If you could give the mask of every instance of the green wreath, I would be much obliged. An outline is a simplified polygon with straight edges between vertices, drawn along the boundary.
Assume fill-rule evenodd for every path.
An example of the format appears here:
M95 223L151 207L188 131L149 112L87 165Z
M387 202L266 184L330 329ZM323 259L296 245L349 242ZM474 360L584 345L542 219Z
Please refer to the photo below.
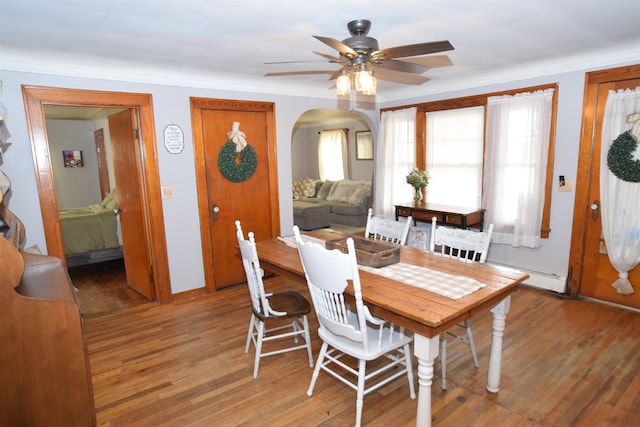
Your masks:
M257 156L255 150L248 144L240 153L239 162L237 162L236 144L231 141L227 141L220 150L218 158L218 162L219 170L225 178L233 182L242 182L248 180L254 174L257 167Z
M640 182L640 160L633 158L633 154L638 144L628 130L618 136L610 146L607 157L607 165L611 172L620 179L629 182L637 183Z

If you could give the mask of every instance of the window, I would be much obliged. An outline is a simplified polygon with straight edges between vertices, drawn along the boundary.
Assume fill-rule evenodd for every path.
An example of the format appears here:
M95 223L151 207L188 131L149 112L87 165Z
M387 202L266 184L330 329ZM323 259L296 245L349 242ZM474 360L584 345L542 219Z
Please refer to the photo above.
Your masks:
M484 106L426 113L426 167L430 176L426 199L431 203L447 205L480 208L482 192L483 149L484 141Z
M427 189L426 203L432 203L485 208L488 215L490 209L497 210L486 205L487 197L495 195L499 190L504 195L514 194L515 188L526 188L520 179L525 171L536 171L535 187L541 192L536 202L536 210L541 209L534 230L526 230L530 237L535 235L535 239L549 237L549 232L554 150L555 125L557 98L557 83L538 86L506 91L397 107L381 110L381 114L410 107L416 108L416 167L427 169L432 178ZM513 161L497 166L501 174L519 174L517 181L505 175L499 179L507 185L513 184L512 189L501 189L487 190L487 170L495 170L496 167L488 167L486 163L490 157L487 137L489 120L487 107L489 98L508 95L514 96L528 92L544 91L552 88L550 111L545 112L548 127L539 127L539 135L529 130L516 137L512 132L506 139L511 149L528 144L523 138L541 138L548 142L546 151L541 154L545 161L539 155L536 161ZM528 208L516 205L513 197L501 197L507 205L499 208L506 218L519 218ZM519 117L524 121L524 113L513 113L511 123L517 123ZM472 135L480 135L482 143L474 140ZM381 165L377 165L376 180L379 176ZM514 125L513 129L522 129L521 125Z

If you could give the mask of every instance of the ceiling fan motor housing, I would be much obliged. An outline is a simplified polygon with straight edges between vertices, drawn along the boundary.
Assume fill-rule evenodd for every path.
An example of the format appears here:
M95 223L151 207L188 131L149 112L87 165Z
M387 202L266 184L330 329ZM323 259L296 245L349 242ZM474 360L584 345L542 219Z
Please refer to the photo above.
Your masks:
M367 20L362 19L350 21L347 25L348 29L352 37L344 39L342 43L354 50L360 55L370 56L374 52L378 51L379 49L378 41L374 38L367 36L371 26L371 22Z

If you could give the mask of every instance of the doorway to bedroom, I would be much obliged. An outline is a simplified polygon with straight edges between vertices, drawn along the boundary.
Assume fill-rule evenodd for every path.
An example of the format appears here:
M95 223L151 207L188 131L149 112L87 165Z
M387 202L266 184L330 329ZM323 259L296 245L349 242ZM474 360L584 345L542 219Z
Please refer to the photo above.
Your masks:
M123 251L128 285L150 300L165 303L171 302L171 295L162 212L150 212L149 205L160 205L159 178L155 155L141 156L140 152L155 153L155 138L153 132L153 117L150 95L24 86L23 91L34 158L39 195L48 254L58 257L66 261L54 172L51 159L59 154L63 161L74 160L72 168L85 164L84 153L73 153L78 150L69 149L73 156L53 152L49 144L47 132L47 119L44 106L59 106L93 108L115 108L120 112L109 111L108 119L112 140L122 140L113 145L114 174L118 197L118 207L121 219L120 224L123 243Z

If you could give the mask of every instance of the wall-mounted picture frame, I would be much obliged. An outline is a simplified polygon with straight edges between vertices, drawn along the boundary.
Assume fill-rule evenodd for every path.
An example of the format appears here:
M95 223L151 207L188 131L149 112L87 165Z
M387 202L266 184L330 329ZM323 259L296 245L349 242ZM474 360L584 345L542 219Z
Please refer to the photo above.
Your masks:
M373 160L373 145L372 136L370 131L357 131L356 134L356 160Z
M169 153L174 154L178 154L182 152L184 148L184 135L182 130L179 125L174 124L170 124L165 127L164 132L164 141L165 147Z
M75 168L84 167L82 155L82 151L78 150L63 150L63 154L64 166L66 168Z

